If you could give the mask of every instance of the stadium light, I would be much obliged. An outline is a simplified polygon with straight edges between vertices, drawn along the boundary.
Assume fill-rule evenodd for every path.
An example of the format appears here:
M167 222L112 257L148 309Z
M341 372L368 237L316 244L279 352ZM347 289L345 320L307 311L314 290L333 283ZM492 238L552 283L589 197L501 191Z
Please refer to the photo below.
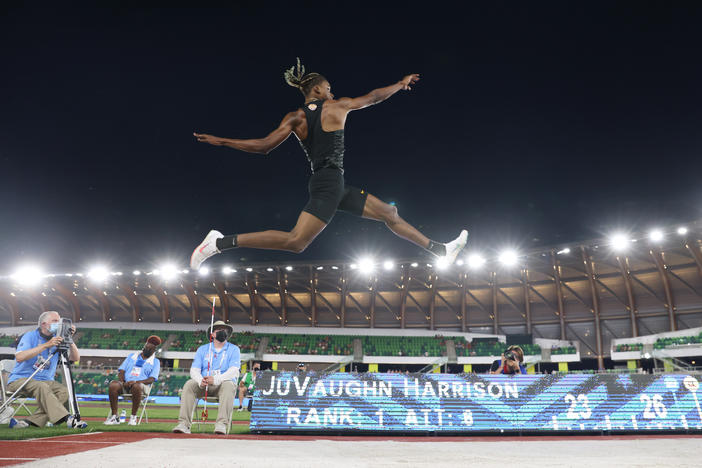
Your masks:
M286 266L285 269L287 271L292 271L293 269L293 267L291 266Z
M205 266L201 267L200 268L198 271L199 276L207 276L210 272L209 268Z
M253 268L249 267L247 267L246 270L248 272L252 272L253 270Z
M359 266L355 263L353 263L349 265L350 269L352 270L356 270L358 267Z
M375 263L373 259L369 257L364 257L358 262L358 266L361 272L370 274L371 273L375 270Z
M234 273L235 271L234 269L228 266L226 266L222 268L222 272L224 275L228 275Z
M89 269L87 276L91 281L96 282L103 282L107 279L110 274L108 269L100 264Z
M437 269L442 270L448 269L447 268L451 265L446 257L438 257L436 261L436 265Z
M663 232L659 229L653 229L649 234L649 239L654 242L658 242L662 241L664 237Z
M478 269L482 267L486 262L486 261L481 255L477 254L472 254L468 256L467 261L469 267L473 269Z
M323 266L320 266L316 267L316 270L323 270L324 267Z
M267 272L273 272L274 270L273 268L269 267L265 270L267 270Z
M625 250L628 246L629 240L626 235L621 233L617 233L610 237L610 243L612 247L615 251L621 251Z
M456 264L460 266L462 266L464 263L463 259L458 259L457 261L456 259Z
M32 286L36 285L41 282L44 275L43 271L38 266L32 265L26 265L17 269L17 271L10 277L19 284L25 286Z
M677 233L680 235L685 235L689 232L688 231L687 227L683 226L682 226L677 229Z
M384 270L389 271L393 269L394 267L395 266L393 261L391 260L386 260L385 262L384 260L383 266Z
M514 250L509 249L502 251L498 257L498 261L504 265L510 267L508 266L513 266L517 263L518 259L517 253Z
M416 268L418 267L418 263L417 262L413 262L412 264L411 262L411 267Z
M174 264L168 263L170 264L165 264L159 269L162 277L166 280L174 279L180 272L175 266Z
M557 250L557 255L569 254L571 252L570 248L566 247L567 248L562 249L558 251Z

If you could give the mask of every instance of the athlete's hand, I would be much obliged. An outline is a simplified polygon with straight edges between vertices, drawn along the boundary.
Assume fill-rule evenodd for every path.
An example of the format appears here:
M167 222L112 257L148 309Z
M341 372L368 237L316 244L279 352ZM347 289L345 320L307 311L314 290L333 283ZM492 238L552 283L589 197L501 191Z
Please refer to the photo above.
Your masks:
M411 86L409 85L414 85L420 79L419 74L412 74L404 77L400 82L401 85L403 90L411 90Z
M206 134L199 134L194 132L193 134L196 138L198 142L203 142L218 146L221 145L221 139L212 135Z

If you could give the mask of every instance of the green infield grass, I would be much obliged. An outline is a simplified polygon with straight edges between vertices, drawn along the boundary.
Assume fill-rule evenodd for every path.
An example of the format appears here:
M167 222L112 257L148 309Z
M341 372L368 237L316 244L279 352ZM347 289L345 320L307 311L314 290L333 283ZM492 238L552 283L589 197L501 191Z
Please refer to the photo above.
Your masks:
M80 406L80 413L82 418L101 418L101 421L86 421L89 427L83 430L69 429L64 425L44 428L30 427L23 429L10 429L7 424L0 426L0 440L15 440L56 436L86 432L170 432L177 423L179 405L155 405L146 409L150 419L172 419L172 422L146 422L146 416L139 426L130 426L125 423L114 426L107 426L102 423L109 413L109 403L90 402ZM214 422L217 416L216 406L211 405L208 410L208 422L197 425L202 405L199 409L191 428L192 433L212 433L214 429ZM230 434L242 434L249 433L249 428L247 424L232 424ZM245 411L239 412L234 409L232 421L250 421L250 413ZM129 415L131 404L125 403L119 405L119 410L125 409ZM20 419L28 414L22 408L15 417ZM31 411L35 410L37 406L27 404Z

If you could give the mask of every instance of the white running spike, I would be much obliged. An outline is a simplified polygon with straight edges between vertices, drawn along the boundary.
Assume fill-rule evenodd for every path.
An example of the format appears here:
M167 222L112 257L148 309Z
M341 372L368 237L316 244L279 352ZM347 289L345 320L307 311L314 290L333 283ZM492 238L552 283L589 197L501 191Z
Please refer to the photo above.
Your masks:
M224 237L223 234L215 230L211 230L200 244L196 247L191 256L190 265L190 269L197 272L203 262L212 256L220 252L216 246L216 240Z

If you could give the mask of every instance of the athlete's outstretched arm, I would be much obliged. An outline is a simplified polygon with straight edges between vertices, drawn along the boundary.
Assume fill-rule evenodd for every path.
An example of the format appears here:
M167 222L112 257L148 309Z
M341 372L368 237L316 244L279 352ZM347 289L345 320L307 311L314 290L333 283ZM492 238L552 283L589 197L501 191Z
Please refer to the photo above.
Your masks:
M337 101L350 111L355 110L362 109L381 102L385 100L400 90L409 90L412 88L409 86L414 84L420 79L418 74L412 74L406 76L398 82L392 85L382 88L378 88L363 96L355 98L342 98Z
M258 139L233 139L218 137L206 134L193 133L199 142L203 142L218 146L224 146L251 153L267 154L286 140L300 122L302 111L298 110L287 114L282 121L278 128L265 137Z

